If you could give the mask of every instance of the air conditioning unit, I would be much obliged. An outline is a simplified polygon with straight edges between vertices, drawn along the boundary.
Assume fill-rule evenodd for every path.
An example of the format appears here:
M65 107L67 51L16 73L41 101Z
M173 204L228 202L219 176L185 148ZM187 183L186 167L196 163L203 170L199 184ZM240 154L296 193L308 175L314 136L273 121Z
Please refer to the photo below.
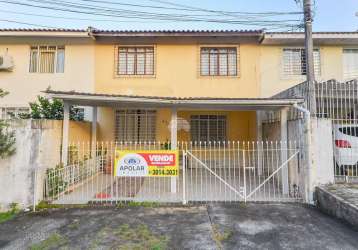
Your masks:
M12 71L14 67L14 65L13 58L10 56L6 54L4 55L0 55L0 71Z

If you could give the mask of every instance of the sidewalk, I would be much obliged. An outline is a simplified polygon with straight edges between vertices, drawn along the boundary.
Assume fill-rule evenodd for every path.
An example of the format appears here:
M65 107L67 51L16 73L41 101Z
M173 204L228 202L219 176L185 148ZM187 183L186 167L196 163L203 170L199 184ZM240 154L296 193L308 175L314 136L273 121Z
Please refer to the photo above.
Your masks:
M343 220L347 223L358 229L358 184L337 184L333 185L329 185L321 187L316 187L316 193L317 207L323 212L336 217Z
M73 249L355 249L358 244L358 232L337 220L321 213L318 209L298 204L263 204L249 203L247 204L214 204L206 206L178 207L154 207L150 208L140 207L115 208L111 207L60 209L22 215L10 221L0 224L0 249Z

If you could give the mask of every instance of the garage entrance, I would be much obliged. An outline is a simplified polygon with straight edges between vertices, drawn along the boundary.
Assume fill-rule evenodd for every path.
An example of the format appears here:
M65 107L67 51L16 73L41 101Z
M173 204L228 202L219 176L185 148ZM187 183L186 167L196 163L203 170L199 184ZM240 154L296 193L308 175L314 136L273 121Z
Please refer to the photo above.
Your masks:
M152 176L140 177L119 177L114 175L115 155L118 150L127 151L137 151L149 150L153 152L157 150L165 151L166 145L158 142L154 143L145 142L141 143L115 143L103 142L96 144L96 151L91 151L90 143L71 144L69 153L70 159L68 166L61 166L47 171L44 186L45 199L56 204L65 204L110 203L131 202L188 203L266 201L301 201L299 176L300 168L300 149L297 143L293 142L285 143L279 141L243 142L227 142L179 142L179 173L177 177L156 177Z

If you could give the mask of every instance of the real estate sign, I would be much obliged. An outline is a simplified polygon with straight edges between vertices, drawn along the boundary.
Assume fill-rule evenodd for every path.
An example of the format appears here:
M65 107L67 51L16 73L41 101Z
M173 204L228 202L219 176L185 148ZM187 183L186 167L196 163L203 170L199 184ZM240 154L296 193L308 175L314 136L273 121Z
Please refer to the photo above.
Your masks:
M116 150L115 165L114 171L114 175L120 177L161 177L178 176L179 172L178 161L178 150Z

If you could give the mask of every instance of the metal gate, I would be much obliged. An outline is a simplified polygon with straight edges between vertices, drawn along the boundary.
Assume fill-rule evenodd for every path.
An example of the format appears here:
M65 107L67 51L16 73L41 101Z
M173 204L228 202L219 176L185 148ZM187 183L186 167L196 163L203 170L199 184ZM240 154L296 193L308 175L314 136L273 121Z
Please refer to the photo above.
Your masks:
M260 142L184 142L178 143L180 168L178 177L116 177L113 173L113 169L116 150L164 150L171 147L167 144L158 142L128 143L98 143L94 151L89 143L75 144L69 147L69 163L65 166L59 165L55 168L48 169L44 175L44 199L50 202L61 204L73 204L135 202L185 203L200 202L277 201L300 201L300 150L295 142L286 143L262 141Z
M221 144L212 144L189 150L183 150L183 184L184 188L183 199L184 202L216 202L259 201L295 201L300 200L299 179L299 149L296 144L287 145L286 143L276 142L230 142Z

